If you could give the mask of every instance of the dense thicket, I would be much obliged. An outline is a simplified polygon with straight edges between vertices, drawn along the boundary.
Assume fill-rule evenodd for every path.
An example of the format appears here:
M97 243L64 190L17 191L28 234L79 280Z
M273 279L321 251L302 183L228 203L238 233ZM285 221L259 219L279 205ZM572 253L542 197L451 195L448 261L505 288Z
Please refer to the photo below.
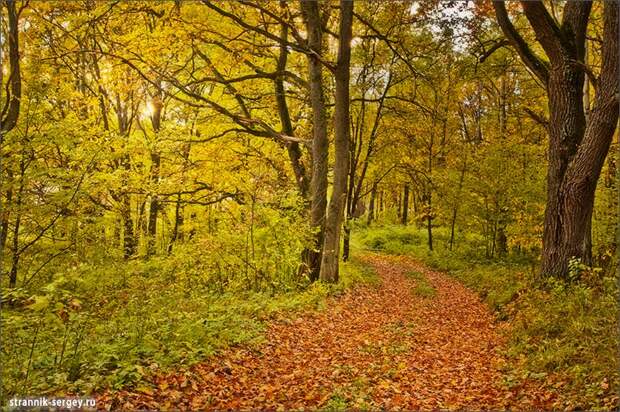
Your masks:
M96 256L134 258L174 252L175 243L194 242L207 252L215 248L239 253L225 262L210 253L215 271L233 274L236 266L257 276L296 271L317 279L325 239L331 252L341 219L328 218L327 207L328 182L345 195L345 247L348 251L351 221L366 215L369 222L386 213L396 213L403 223L425 223L429 249L434 247L432 232L435 226L451 227L450 247L454 247L458 231L475 230L485 238L485 253L490 256L539 247L544 199L540 180L546 169L547 130L551 137L550 158L555 159L563 120L558 117L569 108L589 117L574 127L589 135L581 151L599 159L593 163L580 154L571 167L554 165L548 169L544 273L563 275L571 256L591 262L585 237L595 185L600 169L608 186L614 181L613 157L603 166L616 121L605 111L616 112L613 42L605 40L618 30L614 6L566 7L563 27L579 24L579 45L567 38L565 48L574 47L581 65L571 65L579 78L574 84L559 77L550 90L550 109L546 109L545 88L549 70L513 26L502 3L496 3L498 19L509 40L503 41L488 6L363 2L353 12L352 62L337 58L339 6L329 3L162 3L38 2L34 4L4 1L6 16L3 71L2 220L3 279L13 287L39 281L61 267ZM296 220L294 236L305 250L305 267L274 268L275 227L284 235ZM350 121L338 114L339 72L350 73L350 110L343 109ZM548 12L538 7L526 14L535 30L560 30ZM348 143L330 155L329 135L346 132ZM569 90L578 97L555 104L555 90ZM609 253L612 241L594 243L595 254ZM574 230L562 214L580 210ZM507 43L514 44L534 77L527 72ZM571 193L560 207L554 193ZM337 213L340 195L332 195L330 205ZM571 187L590 192L582 199ZM537 23L536 10L544 14L545 23ZM575 162L596 166L590 173Z

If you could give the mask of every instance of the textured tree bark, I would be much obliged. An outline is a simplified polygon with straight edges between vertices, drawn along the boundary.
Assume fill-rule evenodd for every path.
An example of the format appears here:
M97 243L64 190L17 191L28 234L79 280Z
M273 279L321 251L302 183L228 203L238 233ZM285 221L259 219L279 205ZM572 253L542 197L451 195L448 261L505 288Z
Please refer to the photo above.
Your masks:
M280 35L281 42L279 48L279 52L277 64L277 70L279 74L274 80L274 84L276 99L282 132L288 136L293 136L294 132L286 99L286 94L284 86L284 72L286 68L288 57L288 50L286 44L288 40L288 26L281 24ZM306 169L302 161L302 152L298 142L287 142L286 146L289 158L295 177L299 193L305 201L308 197L308 181Z
M596 185L618 121L619 97L618 78L619 74L618 49L618 2L604 2L604 26L601 69L593 105L586 119L583 96L585 73L585 43L587 26L592 6L592 2L568 2L565 6L561 25L557 24L540 1L522 1L523 10L550 62L546 63L537 57L509 20L504 3L499 1L493 1L497 18L503 31L526 65L546 85L550 117L549 124L549 165L547 175L547 203L545 213L541 273L543 277L553 276L568 277L568 264L571 258L579 259L587 264L591 264L591 253L590 230Z
M335 111L334 115L335 145L334 182L327 217L324 245L320 275L321 281L334 282L338 281L340 235L345 205L349 159L350 128L349 97L350 66L353 10L354 0L341 0L340 4L339 43L337 64L335 74Z
M322 26L318 2L300 0L300 5L305 20L308 37L308 46L314 53L307 55L308 62L310 93L310 101L312 109L313 136L312 145L312 173L310 187L310 224L314 232L313 247L305 250L303 258L304 269L312 282L319 278L322 256L327 195L328 150L329 144L327 133L327 126L321 58L323 49Z
M591 223L596 185L616 127L618 118L618 4L614 2L605 2L604 21L603 62L594 104L586 122L582 94L584 78L583 70L571 64L569 55L559 64L552 65L548 85L550 117L550 130L549 169L547 179L547 191L548 201L545 218L541 275L567 277L569 259L576 258L590 265L592 261L591 242ZM583 60L582 49L579 54Z
M345 262L349 260L350 254L350 243L351 229L349 225L349 219L346 219L343 229L343 249L342 258L343 262Z

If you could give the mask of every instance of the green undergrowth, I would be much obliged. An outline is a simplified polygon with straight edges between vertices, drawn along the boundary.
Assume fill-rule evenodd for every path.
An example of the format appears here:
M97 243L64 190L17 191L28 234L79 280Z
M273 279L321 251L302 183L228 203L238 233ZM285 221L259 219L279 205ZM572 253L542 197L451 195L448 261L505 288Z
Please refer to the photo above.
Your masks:
M447 250L448 232L439 228L435 232L435 251L428 252L426 233L423 229L393 225L375 228L361 228L355 235L355 243L360 247L385 253L410 255L435 269L447 272L478 293L494 312L499 320L509 322L506 354L510 361L505 374L505 383L512 387L527 378L548 381L559 396L558 408L594 409L617 409L620 386L619 368L618 303L618 279L616 274L590 268L575 262L571 266L571 279L567 281L552 279L542 283L534 277L536 262L524 255L510 255L502 259L488 259L484 257L484 247L477 236L461 236L453 252Z
M199 273L173 272L167 267L169 260L156 258L146 261L119 262L95 266L81 265L55 277L52 282L36 290L3 290L1 363L3 371L1 405L14 396L22 396L70 393L91 393L104 387L116 389L134 386L146 375L156 371L189 366L233 344L261 344L266 321L295 311L324 308L327 296L342 293L354 285L362 283L378 283L378 277L372 270L355 260L341 266L340 281L337 285L303 282L256 291L232 290L214 291L203 282Z
M412 278L416 281L412 291L414 295L426 298L434 297L436 295L436 291L428 279L422 273L415 271L411 271L407 273L407 276Z

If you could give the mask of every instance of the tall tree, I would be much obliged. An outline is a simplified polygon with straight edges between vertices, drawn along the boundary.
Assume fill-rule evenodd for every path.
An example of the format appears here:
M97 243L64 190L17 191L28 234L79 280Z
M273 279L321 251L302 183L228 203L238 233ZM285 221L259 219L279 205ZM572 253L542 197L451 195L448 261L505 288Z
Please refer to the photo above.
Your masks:
M327 214L324 244L320 276L323 281L334 282L338 280L338 265L340 241L340 235L344 213L345 200L347 191L347 181L349 161L350 117L349 109L350 105L349 93L350 68L353 12L354 0L340 0L339 43L337 63L335 73L335 112L334 116L335 144L334 180L332 194Z
M618 2L612 1L604 2L604 21L601 70L597 79L585 61L585 46L587 29L592 7L591 1L565 3L561 22L557 22L549 13L542 1L521 1L522 8L548 60L544 60L534 52L532 48L511 22L503 1L493 1L498 23L508 40L518 53L523 62L544 85L548 96L549 117L549 164L547 174L547 202L545 214L541 272L542 276L567 276L569 260L574 257L591 264L590 230L596 185L617 125L619 104ZM583 93L586 75L595 86L596 92L591 109L587 117L584 110Z
M0 112L0 143L2 143L4 135L16 126L19 115L21 99L21 78L20 63L19 40L19 12L16 8L16 0L3 0L1 4L7 8L8 50L9 78L7 84L5 101Z
M15 0L3 0L0 6L1 11L3 6L7 8L8 47L8 57L9 77L5 91L4 102L1 107L0 116L0 145L2 145L5 135L16 126L19 115L21 99L21 77L19 51L19 33L18 26L19 14L16 8ZM9 228L9 212L3 211L2 202L0 205L0 256L2 255L7 237ZM6 198L6 203L11 203L13 196L13 191L10 186L5 194ZM3 74L0 70L0 88L3 84L2 78ZM0 53L4 56L4 49ZM5 59L1 58L0 62Z
M307 54L309 78L310 98L310 103L312 110L312 122L313 128L312 145L312 168L310 190L311 194L310 209L310 224L315 232L314 247L305 251L304 262L311 280L315 280L319 278L323 249L326 205L327 207L327 191L328 151L329 143L327 133L327 125L323 78L323 69L321 59L323 47L323 26L318 2L301 1L301 7L306 25L306 30L308 34L308 46L312 53Z
M161 82L159 82L152 97L151 105L152 107L150 118L154 134L152 146L150 153L151 165L150 176L152 185L157 188L157 183L160 177L161 159L161 153L157 147L162 118L163 100L164 95L161 86ZM156 192L150 195L151 198L148 221L148 229L147 254L151 254L156 253L157 241L157 222L160 205L160 200Z

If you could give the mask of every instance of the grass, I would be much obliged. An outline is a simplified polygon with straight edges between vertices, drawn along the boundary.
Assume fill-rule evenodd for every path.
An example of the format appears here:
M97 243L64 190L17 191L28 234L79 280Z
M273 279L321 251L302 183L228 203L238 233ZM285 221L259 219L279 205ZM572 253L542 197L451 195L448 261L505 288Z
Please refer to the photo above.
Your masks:
M0 355L3 371L1 403L14 396L26 396L32 394L90 393L104 387L121 388L136 386L145 375L156 371L187 366L200 361L227 347L240 344L257 345L263 343L265 324L269 319L304 310L321 310L329 296L340 294L359 283L376 284L379 278L372 270L354 260L341 266L339 283L332 285L316 282L311 285L258 291L229 290L221 293L202 286L199 275L169 270L164 260L153 259L148 262L122 262L106 266L82 266L57 278L51 283L34 292L20 289L2 292L2 345Z
M617 409L619 405L620 378L619 374L618 297L618 278L616 273L606 273L581 266L576 267L572 283L550 279L543 285L534 276L535 262L528 256L510 255L502 260L484 258L484 244L478 235L461 236L453 253L447 250L448 234L444 228L435 230L435 251L428 252L425 230L393 225L384 227L360 228L354 232L354 244L365 249L386 253L408 255L420 260L432 268L449 273L477 293L494 312L499 320L509 322L506 351L510 364L505 372L506 384L514 385L526 378L543 380L553 384L559 396L558 409ZM423 286L423 275L414 272L409 275ZM419 287L418 294L432 293L424 286Z
M416 281L413 290L414 295L419 296L425 298L430 298L436 296L436 290L429 281L422 273L415 271L407 272L407 276L412 278Z

